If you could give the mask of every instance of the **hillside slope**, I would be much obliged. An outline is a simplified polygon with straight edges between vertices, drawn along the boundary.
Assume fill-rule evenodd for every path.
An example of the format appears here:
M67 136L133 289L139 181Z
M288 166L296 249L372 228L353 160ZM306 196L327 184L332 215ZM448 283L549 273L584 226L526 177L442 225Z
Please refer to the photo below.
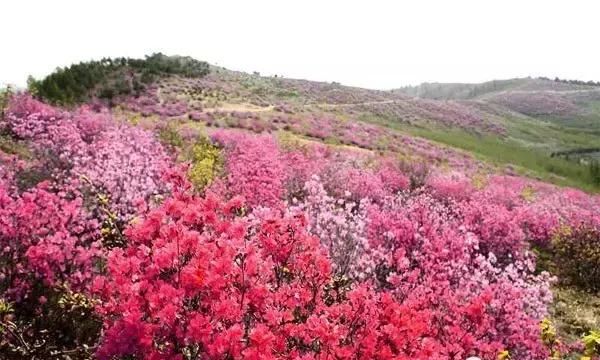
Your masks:
M597 131L600 127L600 118L598 114L598 108L600 100L600 84L593 82L554 80L543 78L522 78L507 80L496 80L479 84L455 84L427 83L413 87L407 87L396 90L394 92L422 98L445 100L477 100L501 105L509 109L520 113L556 123L566 127L573 127L582 130L592 130Z
M399 151L408 140L397 141L402 138L421 144L426 139L442 146L466 151L488 164L558 184L574 186L591 191L600 190L600 175L597 170L600 139L600 87L596 83L570 82L528 78L492 81L480 84L428 84L389 91L372 90L331 83L263 76L228 70L184 57L170 58L159 53L140 61L128 59L90 63L95 73L100 69L101 76L84 89L73 85L63 93L41 93L39 89L54 89L51 79L58 77L60 85L72 72L77 78L81 72L80 66L71 71L64 70L34 84L34 89L43 96L55 96L57 102L96 99L107 101L112 106L147 117L153 116L186 119L202 122L209 126L238 126L240 122L254 128L281 129L295 128L296 133L323 141L365 147L374 150ZM352 130L354 126L370 128L369 133Z
M582 149L596 149L600 143L600 108L595 104L600 95L600 87L565 83L536 79L519 79L494 82L500 85L481 84L481 95L465 99L438 100L411 96L398 91L382 91L343 86L339 84L262 76L213 67L207 76L194 79L177 76L164 77L144 91L140 97L122 97L119 102L122 108L148 116L153 115L186 118L203 121L210 126L227 126L227 121L235 122L247 116L261 126L280 128L292 126L287 121L302 121L295 127L303 129L301 133L318 139L383 150L399 144L388 135L395 133L415 139L425 139L454 148L465 150L488 163L559 184L575 186L588 190L598 189L600 185L599 175L591 170L590 164L600 153L593 151L584 151L582 156L569 156L552 157L554 153L577 153ZM350 124L373 127L374 134L361 133L347 129Z

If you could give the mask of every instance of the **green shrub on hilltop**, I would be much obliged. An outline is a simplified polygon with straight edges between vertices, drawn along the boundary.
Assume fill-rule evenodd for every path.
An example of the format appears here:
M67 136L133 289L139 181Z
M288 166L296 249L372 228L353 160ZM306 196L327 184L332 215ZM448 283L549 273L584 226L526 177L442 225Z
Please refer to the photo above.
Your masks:
M148 84L165 75L179 75L187 77L202 77L209 73L209 64L189 57L169 56L159 53L155 53L142 59L120 58L105 58L99 61L80 62L65 68L59 68L42 80L28 79L28 86L31 93L53 104L72 105L84 102L95 96L111 101L115 96L139 93Z

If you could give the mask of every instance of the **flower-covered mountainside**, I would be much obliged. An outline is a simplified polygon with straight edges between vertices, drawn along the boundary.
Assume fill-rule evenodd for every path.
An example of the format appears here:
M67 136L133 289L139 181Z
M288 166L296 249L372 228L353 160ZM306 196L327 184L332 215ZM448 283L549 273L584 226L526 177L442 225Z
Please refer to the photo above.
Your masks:
M29 91L3 93L0 127L0 359L170 359L468 359L597 359L600 349L598 298L600 287L600 196L570 187L562 187L521 175L520 168L507 168L428 138L378 120L398 112L412 116L403 120L428 126L471 129L485 136L509 137L510 124L502 124L500 107L491 117L482 104L412 98L407 95L235 73L186 58L155 55L144 60L122 59L93 63L94 77L77 88L88 65L82 64L35 83Z

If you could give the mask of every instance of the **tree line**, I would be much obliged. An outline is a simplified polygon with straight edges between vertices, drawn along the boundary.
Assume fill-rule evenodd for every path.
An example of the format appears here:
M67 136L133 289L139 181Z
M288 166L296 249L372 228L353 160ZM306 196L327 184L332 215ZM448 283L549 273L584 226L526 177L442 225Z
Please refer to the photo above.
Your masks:
M578 80L570 79L561 79L557 77L556 76L553 80L547 77L540 77L537 79L544 80L551 80L551 81L563 83L575 85L598 86L600 86L600 81L596 82L591 80L589 81Z
M64 105L72 105L85 102L94 97L110 100L119 95L139 94L146 86L162 76L169 75L179 75L187 77L202 77L209 73L209 64L189 57L175 56L168 56L161 53L155 53L142 59L135 59L122 57L116 58L104 58L98 61L81 62L65 68L57 68L55 72L40 80L29 77L28 82L28 89L32 94L53 104Z

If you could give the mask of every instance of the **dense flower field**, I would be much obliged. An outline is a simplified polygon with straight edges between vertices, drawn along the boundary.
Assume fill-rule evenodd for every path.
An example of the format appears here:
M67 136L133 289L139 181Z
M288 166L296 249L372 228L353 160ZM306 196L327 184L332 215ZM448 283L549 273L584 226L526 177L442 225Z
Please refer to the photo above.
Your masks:
M162 125L135 126L105 110L85 107L68 111L45 105L26 95L15 95L0 126L0 133L26 150L0 153L0 358L186 359L465 359L472 355L484 359L543 359L582 350L583 344L563 342L546 319L552 299L551 285L561 279L537 268L534 249L552 250L558 238L567 257L581 256L581 252L568 252L568 240L589 252L586 241L597 241L600 225L600 198L572 189L563 189L519 177L478 174L469 161L454 170L399 158L392 150L381 154L353 147L338 147L274 133L284 130L283 124L255 130L210 127L205 134L184 129L165 138ZM298 135L307 129L290 130L303 123L289 116L286 130ZM332 132L325 120L316 119L311 131ZM595 356L595 338L587 337L585 353ZM348 128L346 136L361 136L368 128ZM597 259L590 255L584 263L595 267ZM600 280L592 274L583 283ZM420 140L407 138L405 143L418 144ZM564 273L579 280L577 271Z

